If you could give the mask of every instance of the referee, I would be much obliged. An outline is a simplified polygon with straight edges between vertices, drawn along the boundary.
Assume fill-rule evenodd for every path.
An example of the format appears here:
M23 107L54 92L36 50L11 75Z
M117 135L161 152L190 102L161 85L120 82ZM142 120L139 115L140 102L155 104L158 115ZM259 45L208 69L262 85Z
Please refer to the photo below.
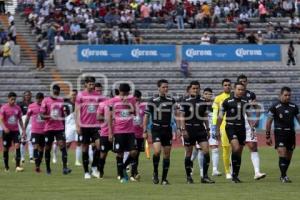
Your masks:
M291 96L291 89L288 87L283 87L281 90L280 97L279 101L272 105L268 113L268 119L266 125L266 143L271 146L272 145L271 132L271 126L274 119L274 126L275 150L276 148L278 153L279 159L279 166L281 173L280 179L282 183L291 183L291 180L288 178L287 173L288 167L289 167L295 146L295 128L294 119L296 118L299 124L300 120L300 116L298 107L294 103L290 102Z
M170 164L170 155L172 143L172 132L171 121L174 115L175 111L177 111L178 106L176 104L175 100L167 95L168 91L168 81L163 79L162 79L157 82L158 91L160 96L151 98L147 104L144 117L143 126L144 137L146 140L148 136L147 129L147 125L151 116L152 122L151 132L152 134L152 140L154 151L153 160L153 164L154 170L152 179L154 184L159 184L158 171L158 166L159 166L161 150L163 150L163 168L161 184L164 185L169 185L167 178L167 176Z

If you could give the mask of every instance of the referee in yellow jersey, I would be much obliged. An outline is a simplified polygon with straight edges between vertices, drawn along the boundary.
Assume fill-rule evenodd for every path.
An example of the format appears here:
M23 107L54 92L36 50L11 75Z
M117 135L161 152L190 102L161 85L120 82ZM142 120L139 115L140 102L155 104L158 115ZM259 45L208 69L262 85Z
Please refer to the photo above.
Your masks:
M213 105L213 110L212 131L211 129L212 134L213 134L217 133L215 132L216 128L218 115L224 100L230 97L231 89L231 82L229 79L225 79L222 81L223 91L217 97L216 95ZM230 155L231 149L229 141L227 135L225 131L226 120L224 116L222 123L220 127L221 139L222 146L223 160L226 177L226 179L230 179L232 178L231 174L230 165Z

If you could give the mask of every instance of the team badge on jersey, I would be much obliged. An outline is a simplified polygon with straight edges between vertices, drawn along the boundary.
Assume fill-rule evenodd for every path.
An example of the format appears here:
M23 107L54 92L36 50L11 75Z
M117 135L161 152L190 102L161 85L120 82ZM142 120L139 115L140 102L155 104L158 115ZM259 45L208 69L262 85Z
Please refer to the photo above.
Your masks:
M89 113L95 113L96 111L96 106L94 105L88 105L88 110L87 108L88 112Z
M12 115L14 116L9 117L8 120L8 124L16 124L17 122L16 116Z

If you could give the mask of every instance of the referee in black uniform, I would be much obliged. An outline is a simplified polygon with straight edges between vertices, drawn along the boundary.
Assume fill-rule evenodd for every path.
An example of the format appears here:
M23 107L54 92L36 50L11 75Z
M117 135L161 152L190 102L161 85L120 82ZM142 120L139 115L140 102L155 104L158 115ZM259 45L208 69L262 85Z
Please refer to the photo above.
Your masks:
M224 114L226 117L226 125L225 129L226 129L227 136L230 142L232 150L231 158L232 164L232 181L235 183L239 183L241 182L238 177L240 169L241 161L241 157L246 138L245 117L244 117L246 113L250 118L248 111L250 107L248 100L243 98L245 91L245 86L241 83L236 83L234 89L234 95L232 95L227 99L223 102L222 107L217 123L217 129L216 134L219 135L220 131L220 127ZM249 122L250 126L253 124Z
M191 176L191 171L192 165L191 156L193 151L193 147L197 142L200 146L203 153L203 176L201 179L201 183L213 183L215 182L208 177L208 170L210 161L209 148L208 137L209 139L209 127L207 113L207 104L205 99L201 98L200 93L200 83L197 81L192 81L190 84L190 95L186 97L180 102L181 124L181 133L183 137L184 141L185 151L185 167L187 179L187 184L192 184L193 180Z
M151 98L147 104L147 107L145 111L145 115L143 123L144 137L146 140L148 136L147 131L147 127L150 116L152 120L151 134L152 132L152 141L154 150L153 161L154 172L153 173L153 184L159 184L158 172L158 168L160 159L161 149L163 150L163 168L161 184L164 185L168 185L169 183L167 179L167 176L170 164L170 156L172 141L172 132L171 121L177 111L178 106L173 98L167 96L168 90L168 81L163 79L157 82L157 86L159 91L159 96Z
M274 119L274 129L275 147L277 150L279 158L279 166L281 173L280 179L282 183L290 183L291 181L287 175L287 171L291 161L296 142L295 141L296 138L295 133L295 128L294 119L296 118L299 124L300 120L300 116L298 107L294 103L290 102L291 94L291 89L288 87L283 87L281 90L280 97L279 101L272 105L268 113L268 119L266 125L266 143L271 146L272 145L271 132L271 126Z

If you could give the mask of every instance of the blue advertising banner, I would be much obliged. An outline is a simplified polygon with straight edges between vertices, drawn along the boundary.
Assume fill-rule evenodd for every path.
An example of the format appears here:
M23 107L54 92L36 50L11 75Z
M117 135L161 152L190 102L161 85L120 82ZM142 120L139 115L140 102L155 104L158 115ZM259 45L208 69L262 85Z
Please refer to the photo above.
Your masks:
M77 58L79 62L120 62L118 61L127 62L170 62L175 61L176 57L176 45L79 45L77 48Z
M238 61L242 62L249 61L259 62L268 61L281 61L281 49L280 45L235 45L229 44L231 45L186 45L182 46L182 59L187 61L196 62L207 62L230 61Z

